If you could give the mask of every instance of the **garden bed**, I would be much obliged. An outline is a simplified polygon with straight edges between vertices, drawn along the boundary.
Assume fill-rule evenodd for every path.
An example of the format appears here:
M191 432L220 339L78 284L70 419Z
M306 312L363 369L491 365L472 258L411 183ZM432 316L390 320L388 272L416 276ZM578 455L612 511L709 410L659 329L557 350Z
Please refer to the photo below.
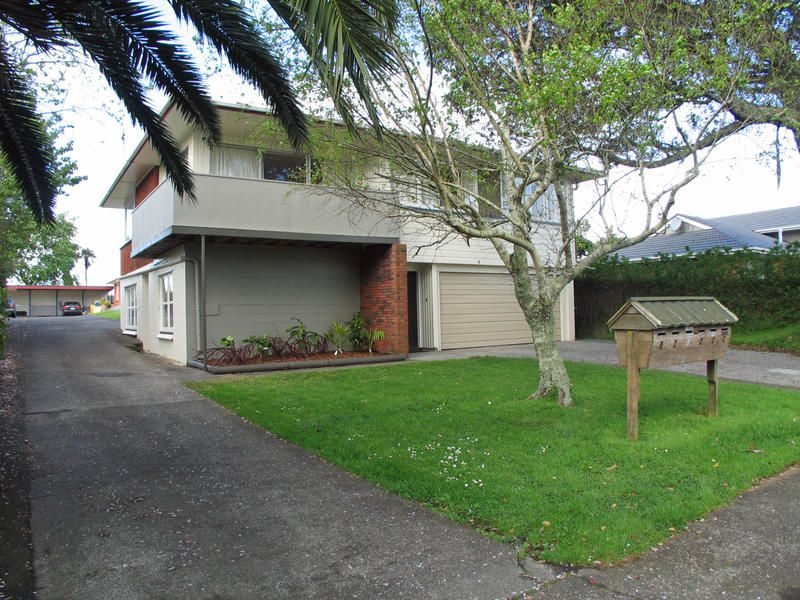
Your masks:
M246 373L298 369L306 369L364 364L394 362L406 360L407 354L383 354L364 352L346 352L336 355L332 352L314 354L307 356L278 356L254 357L242 364L233 365L229 364L223 364L215 360L209 360L207 370L213 374ZM201 369L206 369L202 361L196 359L188 362L189 366Z

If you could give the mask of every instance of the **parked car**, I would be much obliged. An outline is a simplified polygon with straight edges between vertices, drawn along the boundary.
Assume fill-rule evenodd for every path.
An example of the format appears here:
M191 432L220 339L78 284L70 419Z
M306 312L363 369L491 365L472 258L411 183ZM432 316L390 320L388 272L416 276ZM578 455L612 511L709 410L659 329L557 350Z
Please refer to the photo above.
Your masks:
M6 315L15 319L17 315L16 305L12 298L7 298L5 302L5 307Z
M75 301L68 301L63 303L62 310L62 316L75 315L83 315L83 307L79 302Z

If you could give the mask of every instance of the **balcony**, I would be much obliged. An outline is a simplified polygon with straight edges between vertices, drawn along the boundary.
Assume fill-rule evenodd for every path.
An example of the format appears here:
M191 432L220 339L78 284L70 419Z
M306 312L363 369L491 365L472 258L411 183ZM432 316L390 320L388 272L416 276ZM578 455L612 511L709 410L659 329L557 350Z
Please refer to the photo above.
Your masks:
M376 212L353 207L346 199L332 193L328 188L273 181L244 179L209 175L194 175L198 198L196 204L182 199L174 191L168 180L159 185L134 211L132 217L132 256L137 257L156 257L189 237L200 235L224 236L233 238L326 243L393 243L399 241L398 229L387 219Z

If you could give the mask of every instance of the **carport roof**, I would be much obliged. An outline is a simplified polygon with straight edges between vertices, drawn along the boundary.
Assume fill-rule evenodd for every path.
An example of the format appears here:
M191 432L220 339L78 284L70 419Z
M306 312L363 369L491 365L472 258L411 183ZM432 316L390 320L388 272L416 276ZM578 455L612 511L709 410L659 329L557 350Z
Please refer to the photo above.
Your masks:
M35 291L39 290L46 291L109 291L113 289L113 286L78 286L56 285L33 285L29 286L23 285L9 285L6 289L16 291Z

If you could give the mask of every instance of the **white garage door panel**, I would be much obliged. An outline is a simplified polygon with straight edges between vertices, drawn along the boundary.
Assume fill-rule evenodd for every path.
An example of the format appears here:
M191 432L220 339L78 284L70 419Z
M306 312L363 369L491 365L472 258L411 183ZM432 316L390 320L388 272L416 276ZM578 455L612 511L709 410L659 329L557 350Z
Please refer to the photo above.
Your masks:
M440 272L441 321L442 349L466 348L471 347L528 343L532 341L530 331L515 297L513 284L510 275L499 273L470 273ZM558 311L556 306L556 319L558 324ZM557 324L556 331L560 330Z
M516 315L519 310L519 318L524 321L520 310L516 302L512 304L506 303L452 304L452 310L442 316L442 323L455 323L496 322L509 320L509 315ZM557 321L559 317L559 311L557 306L554 308Z
M507 323L516 324L516 319L509 320L508 316L499 310L495 312L482 311L469 314L451 314L442 319L442 324L447 325L470 324L476 328L482 325L502 326Z

